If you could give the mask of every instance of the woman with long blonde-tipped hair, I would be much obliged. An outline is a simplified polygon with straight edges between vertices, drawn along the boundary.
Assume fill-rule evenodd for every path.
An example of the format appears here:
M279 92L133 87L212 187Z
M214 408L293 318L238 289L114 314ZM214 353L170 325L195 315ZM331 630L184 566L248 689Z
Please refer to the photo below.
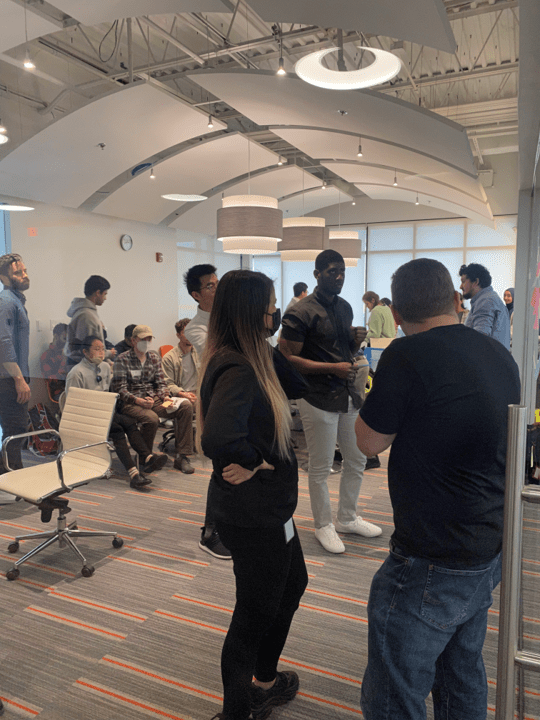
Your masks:
M207 344L200 373L198 423L201 448L214 464L209 493L215 510L216 526L222 541L231 553L236 581L236 605L222 651L221 666L224 694L223 711L214 717L220 720L262 720L270 714L272 707L284 704L296 695L299 683L296 672L277 672L277 666L294 615L307 584L307 573L300 543L292 517L297 504L298 484L297 462L291 447L289 405L276 375L267 338L275 331L276 299L272 281L262 273L234 269L226 274L219 282L210 318Z

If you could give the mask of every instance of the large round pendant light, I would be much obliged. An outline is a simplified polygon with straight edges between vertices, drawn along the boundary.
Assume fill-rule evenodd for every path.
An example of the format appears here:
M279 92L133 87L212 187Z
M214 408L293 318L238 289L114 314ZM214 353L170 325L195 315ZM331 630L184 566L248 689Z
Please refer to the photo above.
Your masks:
M361 249L358 232L338 229L329 231L329 247L342 255L344 259L346 267L356 267L361 256Z
M223 251L227 253L244 254L269 254L277 252L279 243L283 238L282 220L282 211L278 209L278 202L275 198L264 196L241 195L223 198L223 207L217 211L217 239L223 243Z
M286 218L283 222L283 240L280 246L281 259L285 262L308 261L314 261L319 253L323 251L328 238L328 232L325 226L325 219L314 217L298 217L294 218Z
M330 53L337 52L339 48L330 48L314 52L301 58L295 65L295 72L301 79L310 84L332 90L348 90L372 87L387 82L397 75L401 69L401 60L390 52L375 48L359 46L359 50L367 51L375 56L374 62L365 68L349 71L334 71L322 66L321 60Z

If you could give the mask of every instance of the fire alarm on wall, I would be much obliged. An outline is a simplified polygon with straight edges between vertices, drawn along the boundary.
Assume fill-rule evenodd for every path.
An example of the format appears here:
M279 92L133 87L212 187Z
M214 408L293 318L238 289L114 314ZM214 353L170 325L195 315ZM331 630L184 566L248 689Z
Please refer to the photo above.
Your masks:
M163 262L163 254L159 252L156 252L156 262L160 263Z

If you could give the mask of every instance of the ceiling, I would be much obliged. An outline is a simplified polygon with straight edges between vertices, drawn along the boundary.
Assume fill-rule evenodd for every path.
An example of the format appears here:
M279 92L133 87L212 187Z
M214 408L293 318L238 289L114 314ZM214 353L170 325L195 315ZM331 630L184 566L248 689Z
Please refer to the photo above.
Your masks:
M272 0L162 0L0 0L0 116L11 140L0 148L0 195L83 208L94 212L212 234L215 230L215 213L223 194L249 192L276 196L288 215L306 213L364 196L378 200L415 202L491 225L493 216L476 171L489 167L490 155L517 151L518 0L345 0ZM370 61L358 46L388 49L402 59L402 71L392 82L369 91L336 92L306 85L293 74L294 62L317 49L341 46L348 70ZM176 203L160 198L165 193L202 193L210 198L199 204ZM288 75L282 79L275 75L281 50ZM21 66L27 51L37 66L31 73ZM339 53L328 63L335 70ZM356 156L361 142L363 157Z

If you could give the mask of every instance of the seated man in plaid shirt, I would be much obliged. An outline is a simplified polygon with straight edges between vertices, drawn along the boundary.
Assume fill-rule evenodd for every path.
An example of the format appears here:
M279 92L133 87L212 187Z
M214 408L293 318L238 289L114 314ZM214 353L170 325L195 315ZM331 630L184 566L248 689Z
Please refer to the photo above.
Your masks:
M192 403L187 401L172 412L168 412L166 405L171 399L162 368L161 360L156 352L148 349L153 337L151 327L138 325L133 329L133 348L118 356L114 364L111 391L119 393L123 414L136 418L142 425L141 433L148 447L152 448L160 417L174 420L176 455L173 467L187 474L195 472L188 457L193 454Z

